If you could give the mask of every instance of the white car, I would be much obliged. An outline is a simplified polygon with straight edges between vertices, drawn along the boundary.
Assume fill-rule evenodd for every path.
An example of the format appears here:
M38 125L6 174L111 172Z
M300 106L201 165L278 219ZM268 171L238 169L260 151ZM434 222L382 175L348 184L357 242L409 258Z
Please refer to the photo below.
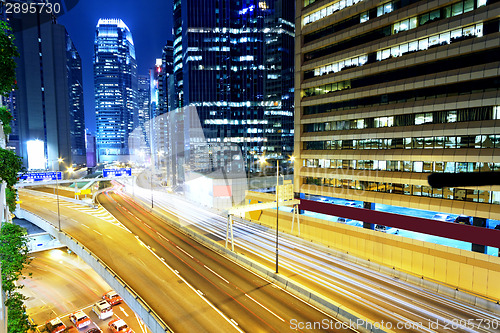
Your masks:
M91 320L90 319L83 311L79 310L71 314L69 318L74 325L79 329L89 326L91 324Z
M113 310L110 304L105 300L101 300L94 304L93 308L92 306L92 310L98 317L98 318L102 320L111 317L113 314Z
M433 215L432 219L442 221L450 222L454 222L456 218L451 215L440 213Z
M390 234L397 234L399 233L399 229L391 227L388 227L383 225L375 224L375 230Z

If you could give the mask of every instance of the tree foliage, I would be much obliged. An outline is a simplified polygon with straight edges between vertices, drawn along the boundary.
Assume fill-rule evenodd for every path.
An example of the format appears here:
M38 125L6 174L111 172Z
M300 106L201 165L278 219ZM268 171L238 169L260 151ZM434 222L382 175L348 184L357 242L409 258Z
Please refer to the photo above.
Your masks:
M10 124L10 123L13 119L13 117L12 115L6 107L0 107L0 120L2 123L4 131L4 135L6 135L10 134L12 130Z
M10 26L4 21L0 21L0 95L7 96L12 89L16 87L16 83L15 74L16 65L15 58L19 57L19 54L15 45L14 44L14 38Z
M7 185L6 190L6 201L10 212L14 212L16 208L17 193L17 189L12 187L8 187Z
M26 313L26 308L24 304L26 297L18 291L24 286L14 284L22 277L22 271L25 266L29 264L30 260L28 256L29 251L27 239L24 237L26 233L25 229L17 225L10 223L4 223L0 230L0 252L1 278L2 288L5 293L6 297L5 305L7 306L8 328L8 333L24 333L33 328Z
M0 148L0 179L6 182L9 187L13 186L17 183L18 179L18 173L24 170L22 163L22 158L18 156L13 152L6 149Z

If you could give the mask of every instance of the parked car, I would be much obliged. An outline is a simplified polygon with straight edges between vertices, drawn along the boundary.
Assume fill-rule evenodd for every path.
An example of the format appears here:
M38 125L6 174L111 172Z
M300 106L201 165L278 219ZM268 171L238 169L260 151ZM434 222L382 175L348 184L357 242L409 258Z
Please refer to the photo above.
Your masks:
M348 221L347 224L352 226L359 227L363 227L363 223L362 221L354 220L350 220L352 221Z
M107 301L110 305L115 305L121 303L123 300L115 291L111 290L104 294L102 298Z
M94 328L92 328L86 331L85 333L101 333L103 332L100 328L96 327Z
M46 330L50 333L58 333L63 331L66 327L62 321L58 318L56 318L49 321L47 322L45 326Z
M92 306L92 310L98 317L98 318L102 320L111 317L113 314L113 310L110 304L105 300L101 300L94 304L93 308Z
M399 233L399 229L391 227L388 227L383 225L375 224L375 230L378 231L391 234L397 234Z
M341 223L345 223L344 224L352 220L347 218L341 217L340 216L337 220L337 222Z
M90 319L83 311L80 310L73 313L69 316L69 318L74 325L79 329L89 326L91 324L91 320Z
M79 333L78 329L73 326L70 326L68 327L61 332L63 333Z
M354 202L346 202L344 205L346 206L359 208L362 207L358 204Z
M437 213L439 214L436 214L431 218L439 221L451 222L453 222L455 221L455 217L454 216L442 213Z
M472 219L468 216L462 215L460 215L456 217L454 221L456 223L468 225L471 225L470 219Z
M133 333L133 330L130 328L128 326L123 319L118 318L110 321L108 324L109 327L113 333Z

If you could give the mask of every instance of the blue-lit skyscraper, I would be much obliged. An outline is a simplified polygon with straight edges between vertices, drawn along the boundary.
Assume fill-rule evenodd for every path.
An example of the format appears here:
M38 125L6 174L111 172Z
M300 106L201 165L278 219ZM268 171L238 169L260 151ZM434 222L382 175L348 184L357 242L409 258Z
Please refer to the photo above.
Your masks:
M128 144L129 135L137 123L137 105L136 101L137 81L137 68L135 50L131 32L121 19L100 19L97 25L94 46L94 74L95 102L97 121L97 154L99 162L120 161L128 161L130 155Z

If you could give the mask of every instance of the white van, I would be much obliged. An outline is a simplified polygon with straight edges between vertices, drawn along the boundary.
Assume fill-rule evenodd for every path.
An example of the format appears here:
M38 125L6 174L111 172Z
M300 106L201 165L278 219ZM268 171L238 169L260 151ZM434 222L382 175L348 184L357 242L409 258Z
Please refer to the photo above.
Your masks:
M101 300L94 304L95 305L91 308L94 312L98 317L98 318L102 320L111 317L113 314L113 310L111 306L107 301L103 300Z

